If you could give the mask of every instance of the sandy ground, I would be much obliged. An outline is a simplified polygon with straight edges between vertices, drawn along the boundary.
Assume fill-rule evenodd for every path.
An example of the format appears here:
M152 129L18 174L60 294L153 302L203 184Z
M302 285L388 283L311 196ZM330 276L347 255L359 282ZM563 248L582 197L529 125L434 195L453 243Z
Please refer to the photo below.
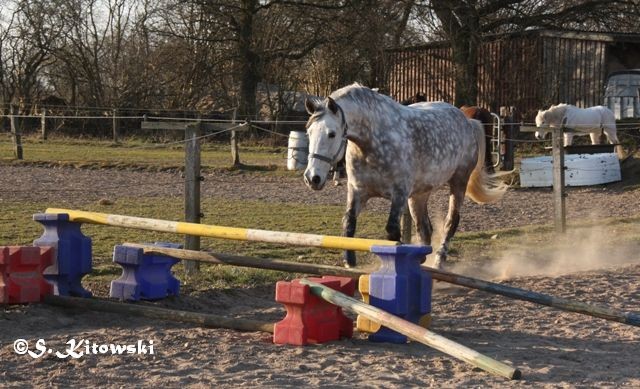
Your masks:
M331 343L304 347L272 345L269 334L204 328L112 314L63 309L44 305L10 306L0 310L0 386L16 387L35 386L95 386L236 387L259 386L397 387L416 386L445 387L502 387L506 386L561 387L640 387L640 328L544 307L437 282L434 292L432 331L521 369L524 379L515 383L489 374L418 343L399 345L369 343L363 335ZM599 247L596 257L615 257L621 260L593 263L587 269L572 265L593 249L579 241L561 257L566 261L549 273L504 273L500 278L502 283L571 299L600 304L627 311L640 312L640 247ZM116 195L122 187L128 187L130 196L181 195L180 185L167 185L180 179L177 174L85 170L0 166L0 182L14 182L0 192L0 200L27 199L62 205L74 205ZM216 174L209 176L202 191L212 196L329 204L343 204L344 185L311 194L295 179ZM284 309L273 301L273 288L256 288L189 293L156 303L162 306L275 322L284 316ZM553 213L550 190L510 190L501 203L488 206L467 205L460 229L470 231L550 222ZM570 218L626 217L640 215L640 191L613 186L569 190L568 213ZM77 359L56 357L55 351L64 351L70 339L99 344L135 344L139 339L154 346L154 355L86 355ZM36 340L43 339L54 352L39 358L15 354L12 343L19 338L28 340L34 352ZM543 262L551 256L541 249L515 253L530 269L549 268ZM444 208L445 196L435 198L433 208ZM385 201L371 203L372 210L385 209ZM470 263L461 272L478 274ZM500 272L488 272L482 276L495 278ZM49 185L54 191L35 190Z

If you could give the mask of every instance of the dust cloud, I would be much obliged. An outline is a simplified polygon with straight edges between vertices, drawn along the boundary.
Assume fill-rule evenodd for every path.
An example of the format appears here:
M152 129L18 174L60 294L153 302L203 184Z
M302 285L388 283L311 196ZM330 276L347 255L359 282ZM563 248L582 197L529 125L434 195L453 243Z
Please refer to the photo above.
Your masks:
M616 243L616 229L605 227L578 228L567 231L565 235L557 234L550 240L541 240L540 235L523 235L519 245L501 252L495 261L485 261L463 262L455 264L450 271L456 273L489 280L505 280L518 277L533 276L559 276L579 272L588 271L623 265L640 263L640 244L627 242L623 244ZM615 226L619 229L624 227Z

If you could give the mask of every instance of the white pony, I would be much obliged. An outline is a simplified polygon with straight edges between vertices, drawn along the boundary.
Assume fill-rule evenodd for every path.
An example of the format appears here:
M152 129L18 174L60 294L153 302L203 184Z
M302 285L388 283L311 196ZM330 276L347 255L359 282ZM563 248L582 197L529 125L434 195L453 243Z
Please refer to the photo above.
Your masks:
M576 133L564 133L564 146L568 146L572 144L573 136L590 134L592 144L600 144L600 136L603 132L611 144L617 144L619 143L616 133L616 125L614 113L609 108L602 106L596 106L584 109L572 105L565 104L553 105L547 110L539 110L536 119L536 127L560 127L565 126L574 130ZM543 139L548 131L543 129L535 133L536 139Z

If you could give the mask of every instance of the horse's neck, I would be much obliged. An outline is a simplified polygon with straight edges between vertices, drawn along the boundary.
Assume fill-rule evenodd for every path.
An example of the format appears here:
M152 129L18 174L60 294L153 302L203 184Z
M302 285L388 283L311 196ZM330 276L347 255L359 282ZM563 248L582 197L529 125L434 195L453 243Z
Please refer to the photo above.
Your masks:
M371 136L372 126L372 117L363 109L362 105L349 98L345 98L341 101L337 103L342 107L348 127L348 135L360 138L368 138Z

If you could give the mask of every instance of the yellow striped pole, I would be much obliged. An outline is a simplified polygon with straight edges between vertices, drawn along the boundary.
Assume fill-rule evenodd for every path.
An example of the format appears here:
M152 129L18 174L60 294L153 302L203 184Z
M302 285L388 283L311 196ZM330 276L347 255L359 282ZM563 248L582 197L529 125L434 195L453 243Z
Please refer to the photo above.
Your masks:
M163 220L120 215L99 213L57 208L49 208L44 212L55 214L68 214L70 221L81 223L96 224L172 233L235 240L275 243L345 250L364 251L370 251L371 247L375 245L393 246L401 243L393 241L344 237L299 233L240 228Z

